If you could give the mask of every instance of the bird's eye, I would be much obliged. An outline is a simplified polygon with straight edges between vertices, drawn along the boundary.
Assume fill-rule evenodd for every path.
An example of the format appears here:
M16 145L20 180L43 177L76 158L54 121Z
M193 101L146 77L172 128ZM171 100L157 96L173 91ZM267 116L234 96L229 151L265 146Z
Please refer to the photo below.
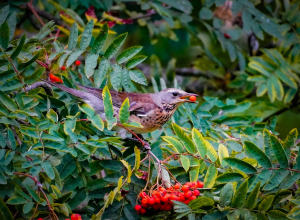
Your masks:
M179 94L177 92L173 92L173 96L177 96Z

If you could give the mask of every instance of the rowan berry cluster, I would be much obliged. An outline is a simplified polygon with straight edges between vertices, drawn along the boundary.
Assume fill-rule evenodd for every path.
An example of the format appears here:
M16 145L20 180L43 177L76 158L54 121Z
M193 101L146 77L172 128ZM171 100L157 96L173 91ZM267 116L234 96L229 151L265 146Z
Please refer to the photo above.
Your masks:
M166 189L162 187L155 190L151 191L149 195L145 192L141 192L139 195L140 204L135 205L135 210L141 215L145 214L148 209L160 210L165 211L170 211L173 206L173 201L179 201L187 204L191 201L197 198L200 194L199 190L197 188L203 188L203 182L200 181L196 182L188 182L183 185L176 184L172 187Z

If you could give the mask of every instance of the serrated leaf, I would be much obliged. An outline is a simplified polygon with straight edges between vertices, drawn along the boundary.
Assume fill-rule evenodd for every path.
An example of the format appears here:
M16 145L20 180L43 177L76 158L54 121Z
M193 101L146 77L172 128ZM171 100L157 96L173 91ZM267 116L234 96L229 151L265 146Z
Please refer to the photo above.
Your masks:
M231 207L238 208L242 208L245 202L246 197L247 195L248 185L248 181L246 181L242 183L235 193L233 198L232 200Z
M143 47L141 46L135 46L128 48L120 53L117 57L116 60L118 64L119 64L123 63L127 61L136 55Z
M6 203L8 204L15 205L27 203L28 201L22 197L12 197L8 199Z
M219 147L218 151L219 159L221 163L221 164L223 167L227 165L226 164L224 160L223 162L223 158L229 157L229 154L227 148L222 144L220 144Z
M255 159L259 164L260 165L265 168L272 168L272 164L270 160L265 153L254 144L253 143L248 141L244 141L244 147L246 154L250 157Z
M50 179L53 180L55 178L55 174L51 164L47 161L44 161L41 165L43 169Z
M215 162L218 158L217 152L216 151L210 143L206 140L205 139L205 144L207 151L207 155L209 159L213 162Z
M277 170L276 170L268 181L265 185L263 189L264 190L271 190L279 185L287 175L288 175L289 171L282 168L281 168Z
M182 165L186 172L188 171L190 166L190 162L189 157L188 157L184 155L180 155L180 160Z
M220 195L220 205L224 207L229 206L231 202L234 192L234 190L233 186L231 182L227 183L222 189Z
M258 197L260 192L260 188L261 182L259 181L254 188L248 197L246 203L245 202L245 207L249 209L253 209L256 205Z
M107 121L108 125L108 129L111 129L117 122L116 118L114 118L114 111L112 102L111 95L109 91L107 86L105 86L102 92L103 101L105 114Z
M294 89L290 88L286 93L284 97L284 102L285 104L291 102L295 96L295 94L296 94L298 90L296 89Z
M104 123L99 115L96 115L92 117L91 120L91 121L95 127L96 126L99 130L103 131L104 127Z
M99 57L99 54L95 54L91 53L86 57L85 64L85 74L87 78L91 77L94 73L95 69L97 65L97 61Z
M46 113L47 118L48 118L55 123L59 122L58 121L58 116L56 112L52 109L51 108L47 114Z
M275 195L269 195L267 196L262 200L258 206L258 210L263 211L267 211L271 206L273 202L274 196Z
M130 115L129 110L130 105L129 104L129 100L127 97L122 104L119 112L119 116L121 123L126 123L128 120Z
M109 45L104 54L104 57L108 59L112 58L115 54L120 48L123 44L127 36L127 33L123 33L113 40L111 44Z
M132 92L131 85L131 81L129 71L125 68L123 68L122 71L122 85L124 88L126 92Z
M89 105L85 103L78 105L79 109L83 112L89 117L92 118L95 114L95 112L93 108Z
M26 185L25 184L25 188L26 188L28 192L37 203L41 203L41 202L39 195L34 191L36 190L33 190L30 186Z
M24 69L29 66L37 60L40 55L41 51L38 51L29 61L19 64L18 68L19 70L20 71Z
M8 22L4 22L0 27L0 45L2 48L2 49L6 50L8 48L9 42L9 27L7 23Z
M192 131L192 137L196 147L201 157L203 158L205 157L207 152L207 148L205 144L205 140L200 132L195 128L193 128Z
M242 175L239 173L224 173L220 175L216 178L217 183L218 182L224 183L231 182L237 182L243 179L244 178L243 175Z
M91 52L93 53L97 53L97 54L101 52L101 50L103 47L106 41L108 33L108 27L107 23L105 23L102 28L94 42L92 48Z
M72 25L70 30L70 34L68 44L68 50L72 50L75 49L76 45L77 45L78 35L78 26L76 22L75 21Z
M99 88L103 81L107 75L108 69L109 71L110 64L109 60L108 60L104 58L100 61L99 68L95 71L94 75L94 79L95 87L98 88Z
M137 171L139 169L140 165L140 158L141 160L140 155L140 151L135 145L134 149L135 159L135 165L134 170Z
M281 167L282 168L288 168L289 164L288 163L288 159L286 154L284 150L282 145L275 135L271 135L270 138L271 147L273 152Z
M82 34L80 45L80 49L84 51L89 45L92 38L92 32L94 25L94 21L95 20L91 19L86 26Z
M9 97L4 93L1 90L0 93L0 100L1 102L8 110L13 112L17 110L18 108L15 102Z
M261 64L255 61L251 61L248 65L248 66L264 75L268 77L270 77L270 75L271 75L269 71L264 68Z
M286 84L291 87L295 89L297 89L297 83L290 77L281 70L282 69L279 69L275 70L275 72L276 76Z
M34 203L32 202L27 202L23 207L23 213L25 214L29 212L30 212L34 205Z
M139 70L130 70L129 73L131 80L139 84L143 85L147 85L147 80L144 75L143 72L142 72Z
M37 69L35 72L30 75L25 77L24 80L25 83L28 84L34 83L34 82L40 78L45 71L47 69L44 67L40 67L42 68Z
M9 13L9 5L6 6L2 8L1 7L0 16L0 25L3 24L3 23L6 19Z
M1 197L0 198L0 211L2 215L5 218L2 220L13 220L14 218L10 210L5 203ZM1 19L1 15L0 13L0 17ZM7 5L6 7L8 7ZM3 12L3 9L2 10Z
M24 45L26 38L26 34L23 34L20 40L19 39L19 43L18 45L14 51L11 55L10 57L12 61L13 60L16 59L20 53Z
M172 137L166 136L162 136L162 139L174 147L175 151L179 152L177 153L181 153L185 150L184 149L181 142L176 139Z
M257 172L257 171L253 166L246 162L236 158L232 158L228 157L229 158L224 158L224 160L227 164L233 168L237 169L247 174L252 174Z
M148 56L142 55L138 55L140 56L136 56L132 58L129 60L128 61L126 64L126 68L130 69L133 68L144 61L147 57Z
M113 69L110 75L111 78L110 79L112 85L115 90L118 91L121 85L122 77L122 66L121 66L117 64L113 64L112 67Z
M218 172L217 169L214 164L211 164L208 168L207 172L204 179L204 187L207 188L212 188L214 184L217 177Z
M194 153L195 151L196 150L193 142L189 137L183 130L181 127L174 123L172 125L175 132L178 137L179 138L180 138L188 152L190 153Z

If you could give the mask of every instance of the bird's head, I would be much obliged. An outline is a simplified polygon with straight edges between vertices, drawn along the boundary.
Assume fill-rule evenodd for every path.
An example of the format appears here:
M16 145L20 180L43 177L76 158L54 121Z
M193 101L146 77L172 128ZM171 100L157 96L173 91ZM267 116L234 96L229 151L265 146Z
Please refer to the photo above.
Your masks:
M174 104L179 105L183 103L188 102L195 103L195 101L191 101L189 98L192 96L198 96L197 94L189 93L186 92L182 90L173 88L170 88L163 90L160 92L159 93L162 103Z

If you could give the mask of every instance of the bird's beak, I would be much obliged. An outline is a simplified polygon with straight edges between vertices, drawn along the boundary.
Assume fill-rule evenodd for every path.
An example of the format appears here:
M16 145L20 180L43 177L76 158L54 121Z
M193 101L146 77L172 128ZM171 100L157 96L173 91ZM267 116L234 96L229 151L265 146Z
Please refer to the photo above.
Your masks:
M192 96L196 96L196 97L199 95L192 93L186 93L185 95L180 97L180 99L183 103L184 102L196 103L196 101L191 101L189 98ZM187 98L189 99L186 99Z

